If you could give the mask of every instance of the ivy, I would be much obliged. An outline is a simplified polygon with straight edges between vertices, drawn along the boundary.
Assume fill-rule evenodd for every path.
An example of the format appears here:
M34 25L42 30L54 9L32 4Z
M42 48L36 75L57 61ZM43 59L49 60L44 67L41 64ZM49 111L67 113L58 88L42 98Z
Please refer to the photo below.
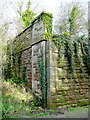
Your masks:
M22 84L23 81L21 77L12 77L10 78L6 81L13 83L20 84L18 85Z
M20 77L20 69L21 61L21 57L22 53L19 53L18 56L18 74Z
M42 101L40 97L34 94L33 93L34 99L33 105L34 104L36 106L41 106L42 105Z
M84 35L80 37L76 38L75 37L73 41L68 33L63 33L65 34L58 35L54 35L53 37L53 41L55 44L58 50L58 61L60 60L62 55L61 50L62 45L64 48L65 46L65 52L69 65L70 71L71 73L74 72L75 67L74 66L75 61L73 59L74 56L77 61L77 64L81 65L80 64L80 58L79 47L80 44L81 48L81 52L82 50L84 64L85 64L88 70L89 75L90 73L90 54L88 42Z
M74 42L74 54L75 62L78 64L76 65L80 65L80 61L79 48L79 42L80 41L76 40Z
M66 43L66 48L65 48L68 61L70 70L70 72L73 72L74 71L73 60L73 55L72 48L72 44L71 40L68 40Z
M43 31L45 31L44 34L45 39L48 40L52 37L52 14L48 13L42 13L41 17L40 18L42 21L43 19L44 25L45 30Z
M46 72L45 68L46 70L45 65L43 59L43 48L41 48L41 52L40 50L41 54L38 60L38 64L39 76L41 88L42 94L42 103L44 109L46 107L46 103L47 89L47 85L46 76Z
M58 62L59 62L62 56L62 54L61 49L63 45L65 48L65 53L67 57L68 62L69 64L70 72L73 72L74 68L73 59L72 44L72 42L69 34L67 33L63 33L65 34L58 35L54 35L53 37L53 41L55 44L58 50Z
M22 71L22 75L23 83L27 84L28 80L27 82L26 75L26 71L27 67L25 66L24 66Z
M75 56L77 59L79 56L79 42L74 42L74 46Z
M83 54L83 61L86 66L88 70L88 74L90 75L90 53L89 48L90 46L88 44L88 39L86 38L85 37L84 35L80 37L79 40L79 41L81 45L81 50Z
M10 79L12 77L11 70L11 63L9 61L6 66L4 68L3 73L5 80Z

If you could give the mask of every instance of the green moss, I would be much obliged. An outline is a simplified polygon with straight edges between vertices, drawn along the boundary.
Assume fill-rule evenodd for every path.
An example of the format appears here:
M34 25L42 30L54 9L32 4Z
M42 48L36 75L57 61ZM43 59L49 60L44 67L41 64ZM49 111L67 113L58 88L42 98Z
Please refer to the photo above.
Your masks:
M66 91L62 90L60 90L56 93L59 95L60 95L64 96L67 95L67 91L65 90Z
M89 100L82 100L84 99L80 100L77 104L77 106L82 106L89 105Z
M44 108L48 105L46 104L47 102L46 103L47 99L46 101L47 96L46 98L47 94L47 87L46 74L46 68L45 64L43 60L43 54L44 56L43 49L42 47L41 49L41 53L39 54L41 54L38 60L38 64L39 76L40 83L41 87L42 95L42 107Z

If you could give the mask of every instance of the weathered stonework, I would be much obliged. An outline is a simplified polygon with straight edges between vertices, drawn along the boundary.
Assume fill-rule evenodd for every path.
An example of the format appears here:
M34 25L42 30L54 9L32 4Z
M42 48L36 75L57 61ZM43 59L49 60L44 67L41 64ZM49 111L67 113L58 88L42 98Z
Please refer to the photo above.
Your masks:
M51 74L50 85L50 101L51 99L49 106L50 104L50 108L53 108L62 106L62 105L66 107L74 106L78 106L85 105L89 104L88 98L88 94L89 86L88 87L90 77L88 73L88 71L86 67L83 62L82 58L81 56L81 62L79 65L76 61L75 64L75 71L71 74L69 71L68 64L64 51L64 47L62 47L62 56L58 64L58 52L56 47L52 42L51 45L52 43L51 48L50 52L51 51L52 51L50 55L51 55L50 62L51 62L50 66L51 70L50 69ZM82 57L82 55L82 53L80 49L80 53Z
M79 51L81 55L81 64L77 64L77 62L76 58L72 58L75 62L74 67L75 65L75 70L73 74L70 73L69 70L67 59L67 57L65 54L65 49L63 45L61 50L62 56L59 62L58 60L58 50L55 45L51 38L52 38L52 33L51 28L49 30L45 22L45 17L50 19L47 19L47 24L49 23L51 27L53 23L49 22L52 21L52 16L49 16L51 15L46 13L42 13L32 22L31 26L30 26L17 36L13 42L12 50L13 58L15 59L14 64L15 72L16 76L25 77L25 78L28 82L27 86L30 87L35 95L42 99L43 95L43 90L41 90L41 86L40 77L41 74L39 68L39 61L41 57L41 49L43 52L42 63L44 68L40 70L43 72L44 76L42 75L45 80L47 87L42 89L46 89L46 98L44 98L46 102L47 107L54 108L62 106L68 106L66 107L72 106L83 105L88 104L88 88L89 90L88 84L90 77L87 72L87 69L83 62L82 58L83 56L81 53L81 48L79 48ZM8 49L8 54L10 54L10 45Z

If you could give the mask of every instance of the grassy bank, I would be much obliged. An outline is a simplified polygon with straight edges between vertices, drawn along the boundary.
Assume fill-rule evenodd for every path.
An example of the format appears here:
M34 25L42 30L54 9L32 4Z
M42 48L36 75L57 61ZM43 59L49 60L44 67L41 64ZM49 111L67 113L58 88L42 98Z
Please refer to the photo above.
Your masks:
M22 117L19 115L26 113L24 114L28 114L32 109L35 109L35 106L33 104L33 97L31 92L29 90L27 93L23 85L20 86L14 83L13 84L9 82L4 81L3 83L2 98L2 117L5 118L10 118L8 117L13 118L16 116L16 118L18 117Z

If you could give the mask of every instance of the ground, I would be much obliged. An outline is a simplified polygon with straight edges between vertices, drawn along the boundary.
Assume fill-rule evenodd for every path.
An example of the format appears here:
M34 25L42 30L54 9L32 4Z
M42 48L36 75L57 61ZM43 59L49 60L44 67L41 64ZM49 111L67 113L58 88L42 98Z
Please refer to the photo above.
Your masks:
M55 109L54 110L50 109L42 109L42 107L38 106L35 105L35 100L34 102L32 94L29 90L29 92L26 92L23 86L19 86L15 84L8 82L4 81L3 83L2 98L2 115L3 119L10 118L32 118L32 119L33 120L33 118L84 118L88 118L88 110L89 112L88 107L90 106L77 107L69 108L67 109L62 106L61 108Z
M84 106L85 107L78 107L66 109L62 109L50 110L41 110L41 117L40 115L38 116L37 114L37 118L88 118L88 107ZM23 116L23 118L30 118L30 116ZM48 114L44 114L48 112L50 114L46 115ZM34 113L35 112L31 113L34 114ZM38 114L40 114L39 112Z

